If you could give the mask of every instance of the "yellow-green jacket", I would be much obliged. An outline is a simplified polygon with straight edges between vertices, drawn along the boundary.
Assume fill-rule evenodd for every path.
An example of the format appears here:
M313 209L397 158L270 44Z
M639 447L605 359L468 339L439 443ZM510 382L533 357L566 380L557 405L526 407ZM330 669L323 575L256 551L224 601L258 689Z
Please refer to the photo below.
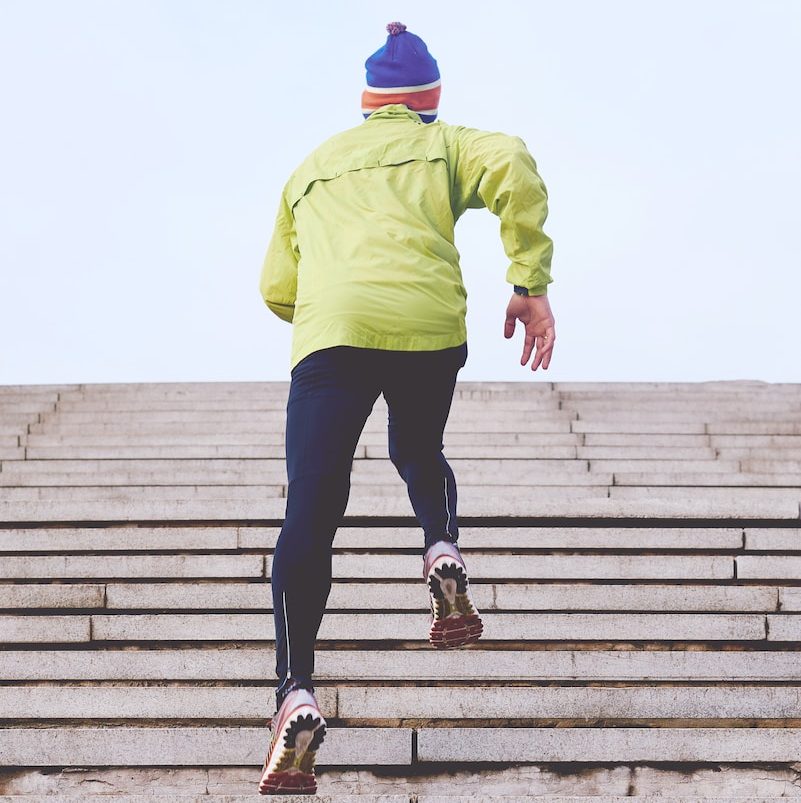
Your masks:
M454 224L467 208L487 208L500 218L503 247L511 263L506 272L506 282L527 287L532 296L547 293L553 242L541 229L547 215L547 192L524 142L518 137L436 122L426 124L403 104L391 104L377 110L361 124L332 137L311 153L290 177L282 193L275 228L262 268L260 290L266 304L278 317L293 323L290 370L310 352L338 345L395 350L437 350L460 345L466 341L466 293L454 240Z

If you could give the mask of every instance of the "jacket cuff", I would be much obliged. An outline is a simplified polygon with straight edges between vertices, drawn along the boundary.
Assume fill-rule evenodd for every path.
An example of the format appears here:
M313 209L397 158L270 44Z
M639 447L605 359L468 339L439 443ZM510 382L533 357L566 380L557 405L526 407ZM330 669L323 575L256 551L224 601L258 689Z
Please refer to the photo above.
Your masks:
M266 305L274 314L283 320L291 323L293 321L295 306L294 304L283 304L264 299Z
M547 295L547 285L553 281L548 272L538 266L524 265L520 263L511 263L507 271L506 279L509 284L525 287L529 292L529 296L543 295Z

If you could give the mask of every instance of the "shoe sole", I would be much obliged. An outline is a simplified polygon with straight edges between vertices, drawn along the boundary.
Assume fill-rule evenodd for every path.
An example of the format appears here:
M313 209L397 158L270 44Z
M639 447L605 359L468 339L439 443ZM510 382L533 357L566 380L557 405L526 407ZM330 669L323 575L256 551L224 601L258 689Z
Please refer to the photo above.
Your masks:
M469 595L469 582L464 565L450 556L444 556L434 561L427 577L433 619L429 633L429 641L435 648L442 649L461 647L478 641L483 631L483 623Z
M259 786L259 794L317 794L317 785L314 770L317 751L325 737L327 725L319 710L305 703L294 710L282 727L282 731L265 763L262 777ZM269 769L275 752L278 751L273 770Z

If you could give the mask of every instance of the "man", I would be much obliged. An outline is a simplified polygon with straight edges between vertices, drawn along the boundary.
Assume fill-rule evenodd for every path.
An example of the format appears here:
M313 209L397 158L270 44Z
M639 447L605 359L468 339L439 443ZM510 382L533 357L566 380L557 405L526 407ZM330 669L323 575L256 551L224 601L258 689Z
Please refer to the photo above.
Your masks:
M521 138L437 122L440 81L438 66L422 40L397 22L388 25L387 43L366 60L367 88L362 95L364 122L325 141L296 169L285 186L261 276L260 291L268 309L293 325L286 435L288 490L285 521L275 548L271 577L275 622L277 690L270 745L259 788L260 793L315 793L314 760L327 726L313 695L314 645L331 587L332 542L348 502L353 453L375 401L382 392L388 404L388 455L406 484L414 512L424 532L423 567L433 618L428 639L439 649L475 643L483 629L470 595L465 563L458 548L455 477L443 454L443 436L458 372L467 360L466 295L454 241L454 223L467 208L488 208L501 219L501 238L510 261L505 278L515 288L506 311L504 336L512 337L517 319L526 326L521 366L537 348L531 368L548 368L555 339L554 321L546 295L553 244L541 229L547 214L547 192Z

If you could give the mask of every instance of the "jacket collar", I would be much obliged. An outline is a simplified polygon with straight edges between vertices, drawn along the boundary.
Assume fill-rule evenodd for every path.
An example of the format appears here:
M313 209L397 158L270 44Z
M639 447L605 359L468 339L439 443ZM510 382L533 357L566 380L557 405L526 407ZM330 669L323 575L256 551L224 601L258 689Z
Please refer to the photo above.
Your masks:
M389 104L378 108L363 122L369 123L375 120L384 119L410 119L421 124L424 124L420 116L415 112L403 104Z

